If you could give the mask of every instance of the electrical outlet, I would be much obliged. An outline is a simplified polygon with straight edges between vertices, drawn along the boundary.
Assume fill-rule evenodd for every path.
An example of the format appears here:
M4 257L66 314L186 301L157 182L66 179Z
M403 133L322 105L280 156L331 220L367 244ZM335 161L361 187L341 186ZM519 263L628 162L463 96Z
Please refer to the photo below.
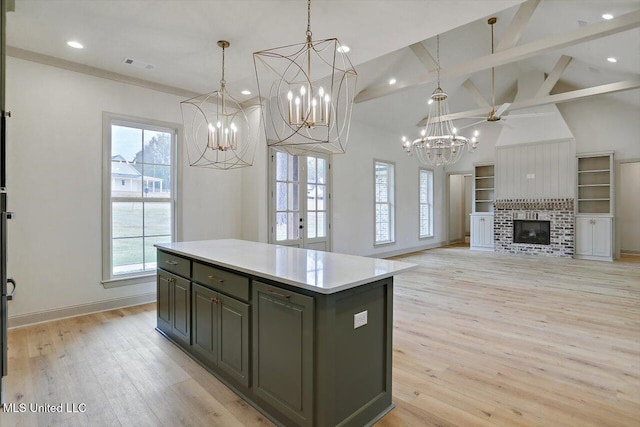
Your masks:
M367 324L367 318L368 312L366 309L365 311L355 314L354 315L354 329L356 329L363 326Z

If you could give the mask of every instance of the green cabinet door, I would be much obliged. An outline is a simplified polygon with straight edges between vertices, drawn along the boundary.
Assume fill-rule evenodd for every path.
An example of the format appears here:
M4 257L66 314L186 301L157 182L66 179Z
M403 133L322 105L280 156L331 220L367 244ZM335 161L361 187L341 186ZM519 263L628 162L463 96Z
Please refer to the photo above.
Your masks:
M158 270L157 279L157 328L170 335L172 326L171 311L171 299L172 277L160 270Z
M219 295L219 310L218 333L219 340L218 353L218 367L243 385L249 387L249 305L243 303L234 299L223 295Z
M174 338L182 342L187 345L191 344L190 334L191 312L191 284L188 280L177 277L172 278L173 285L171 292L172 308L171 312L172 316L172 331Z
M192 347L194 351L214 365L217 364L218 354L218 317L219 313L218 294L209 289L194 283L192 290L192 308L193 312L192 333Z
M252 301L253 319L253 389L256 395L290 418L296 425L311 426L313 422L313 362L314 302L313 298L262 283L254 280Z

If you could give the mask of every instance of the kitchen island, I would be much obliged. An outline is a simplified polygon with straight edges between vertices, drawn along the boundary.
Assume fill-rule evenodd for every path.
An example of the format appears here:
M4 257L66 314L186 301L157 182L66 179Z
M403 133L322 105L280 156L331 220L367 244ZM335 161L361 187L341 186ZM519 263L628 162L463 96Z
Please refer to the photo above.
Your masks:
M238 240L222 240L183 242L157 245L157 329L278 425L307 426L360 426L372 424L394 407L391 398L393 288L393 275L416 268L414 264Z

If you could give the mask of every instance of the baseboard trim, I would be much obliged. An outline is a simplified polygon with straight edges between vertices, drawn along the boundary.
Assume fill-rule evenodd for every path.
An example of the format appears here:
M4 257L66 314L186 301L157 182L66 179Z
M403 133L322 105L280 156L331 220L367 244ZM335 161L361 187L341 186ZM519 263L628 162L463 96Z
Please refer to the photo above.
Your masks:
M376 258L385 258L402 255L418 252L424 250L436 248L441 247L446 245L446 242L439 242L402 249L369 255L369 257Z
M107 300L86 304L82 304L55 309L19 315L8 318L8 329L18 328L40 323L85 315L110 310L138 305L156 301L156 291L144 294Z

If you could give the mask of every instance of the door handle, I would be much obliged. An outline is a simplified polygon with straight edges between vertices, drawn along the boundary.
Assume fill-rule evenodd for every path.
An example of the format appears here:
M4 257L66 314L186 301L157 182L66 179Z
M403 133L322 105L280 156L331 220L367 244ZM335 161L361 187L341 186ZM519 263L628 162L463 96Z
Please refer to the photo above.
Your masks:
M16 283L14 279L10 278L8 280L7 278L7 283L9 283L13 285L13 288L11 293L7 295L7 299L8 301L13 300L13 296L14 296L16 288Z
M211 275L212 276L208 276L209 279L215 282L219 283L223 283L225 281L222 279L220 279L216 277Z
M166 259L165 263L170 265L174 266L179 264L179 262L167 260Z
M267 289L267 293L268 293L276 297L288 300L292 297L291 296L276 292L271 289Z

